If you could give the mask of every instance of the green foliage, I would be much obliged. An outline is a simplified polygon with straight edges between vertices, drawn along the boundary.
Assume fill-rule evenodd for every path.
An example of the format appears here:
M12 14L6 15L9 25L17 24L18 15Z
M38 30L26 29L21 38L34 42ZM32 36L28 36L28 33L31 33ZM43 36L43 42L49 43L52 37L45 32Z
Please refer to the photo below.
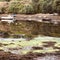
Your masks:
M11 0L0 0L1 1L5 1L9 2Z
M33 7L32 6L28 4L29 5L25 5L19 2L11 2L9 6L8 11L10 13L24 13L29 14L34 12Z
M60 15L60 0L54 0L53 8L55 12L59 13Z
M32 6L34 10L35 13L38 13L39 11L39 7L40 3L39 5L39 0L32 0Z
M18 9L19 3L17 2L12 2L9 4L8 11L10 13L18 13Z
M25 6L24 7L24 12L22 13L30 14L34 13L34 10L32 6L31 5L27 5Z
M6 12L6 8L4 7L0 7L0 13L5 13Z
M33 14L33 13L59 13L60 14L60 0L31 0L29 1L29 0L0 0L0 1L11 1L9 2L9 6L7 10L8 11L8 13L25 13L25 14ZM6 10L6 8L1 8L1 6L0 6L0 12L3 12L4 13L4 11L3 10ZM6 11L5 11L6 12Z
M10 35L9 36L8 32L4 32L3 37L4 38L8 38Z

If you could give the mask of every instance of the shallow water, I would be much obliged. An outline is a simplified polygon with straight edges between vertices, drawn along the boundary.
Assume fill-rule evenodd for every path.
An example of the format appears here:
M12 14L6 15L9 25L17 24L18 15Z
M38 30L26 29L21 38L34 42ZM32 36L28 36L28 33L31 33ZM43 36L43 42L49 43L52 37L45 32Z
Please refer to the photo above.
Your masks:
M25 38L0 38L0 41L16 41L27 40Z
M26 50L26 51L31 51L32 50L32 45L31 45L31 42L33 44L33 46L36 44L34 42L37 42L37 40L40 40L40 41L52 41L53 40L53 41L57 41L58 43L60 43L60 38L57 37L39 36L32 39L31 41L29 41L30 43L29 44L26 42L27 43L27 46L22 47L22 49L18 49L18 50L9 50L9 48L6 46L3 47L5 52L10 52L15 54L22 54L22 51L25 51ZM7 41L10 42L10 43L13 42L12 40L14 40L16 42L16 41L22 41L23 40L23 42L25 43L24 41L25 41L26 39L23 39L23 38L18 38L18 39L17 38L0 38L0 40L1 42ZM51 56L48 56L49 58L48 59L52 60L51 59L54 59L55 60L55 58L51 58ZM43 60L48 57L47 56L45 58L41 58L41 60ZM17 44L15 48L17 47L17 48L19 48ZM45 52L45 50L47 51L48 49L44 49L44 52ZM40 57L36 59L39 60L40 59ZM34 40L32 41L32 40ZM10 47L10 48L12 48ZM18 42L17 42L18 43ZM33 43L32 42L33 42ZM37 52L38 52L38 51ZM25 52L24 52L25 53ZM50 58L51 58L51 59Z
M51 55L50 56L46 55L45 57L40 57L32 59L35 60L60 60L60 57L59 56Z
M40 36L34 38L34 40L43 40L41 41L46 40L44 41L49 40L51 41L52 40L60 40L60 38L58 37L52 37L46 36L42 36L38 35Z
M40 36L39 34L39 36L32 39L33 40L43 40L41 41L46 40L44 41L49 40L51 41L52 40L58 40L59 42L60 38L58 37L54 37L44 36ZM26 38L0 38L0 41L12 41L12 40L16 41L27 40Z

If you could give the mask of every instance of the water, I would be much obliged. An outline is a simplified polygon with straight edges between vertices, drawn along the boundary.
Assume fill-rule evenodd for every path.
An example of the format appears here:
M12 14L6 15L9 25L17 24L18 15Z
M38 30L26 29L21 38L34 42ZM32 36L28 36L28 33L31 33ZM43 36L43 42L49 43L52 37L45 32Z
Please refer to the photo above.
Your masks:
M60 41L60 38L56 38L57 37L39 36L34 38L34 39L31 39L35 41L35 40L41 40L41 41L51 41L51 40L55 40L59 42ZM22 49L19 50L9 50L7 46L4 47L4 50L6 52L10 51L11 53L18 54L21 53L21 50L32 50L32 46L26 46L26 47L24 47ZM21 41L21 40L25 41L26 39L25 38L0 38L0 41L4 42L3 41L8 41L9 42L9 41L12 41L13 42L12 40L14 40L14 41ZM50 59L50 60L56 60L54 58L51 58L52 56L48 56L48 59ZM47 58L47 56L45 58L41 58L41 60L45 60L45 58ZM39 60L40 59L40 57L36 59ZM47 51L48 49L45 49ZM55 57L54 55L53 57ZM50 58L51 58L51 59Z
M54 40L54 41L58 40L56 41L60 41L60 38L58 37L52 37L46 36L42 36L38 35L40 36L34 38L33 40L37 40L48 41L49 40L50 41Z
M51 55L49 56L47 55L43 57L39 57L32 59L35 60L60 60L59 56Z
M56 40L60 41L60 38L56 37L52 37L46 36L42 36L38 35L40 36L33 38L33 40L43 40L41 41L46 40L44 41L48 40L52 41L50 40ZM28 39L24 38L20 37L22 38L0 38L0 41L3 41L1 40L6 41L17 41L26 40Z
M0 38L0 41L16 41L27 40L25 38Z

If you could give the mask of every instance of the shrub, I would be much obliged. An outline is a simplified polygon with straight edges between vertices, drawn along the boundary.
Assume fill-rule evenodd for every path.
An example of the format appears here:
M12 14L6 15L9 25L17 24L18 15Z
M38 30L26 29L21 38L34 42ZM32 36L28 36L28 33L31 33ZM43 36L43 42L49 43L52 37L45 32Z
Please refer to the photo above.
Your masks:
M0 13L5 13L6 12L6 8L4 7L0 7Z
M0 5L2 5L4 5L3 7L0 6L0 14L1 13L6 13L6 9L8 13L22 13L26 14L39 13L55 13L53 12L58 13L60 14L60 0L0 0L1 1L5 1L5 4L3 3L1 4L0 2ZM10 5L9 6L8 9L4 7L6 6L5 5ZM6 1L7 1L7 2L6 3ZM9 1L10 1L10 2L9 3ZM8 3L10 4L7 4Z
M53 7L54 11L60 15L60 0L54 0L53 5Z
M34 10L34 13L38 13L39 11L39 7L40 3L39 5L39 0L32 0L32 6Z
M23 13L27 14L34 13L34 9L33 9L32 5L28 4L26 5L22 3L18 2L11 2L9 5L8 12L11 13Z
M18 4L20 3L16 2L12 2L9 4L8 11L10 13L18 13Z
M7 2L0 2L0 13L6 13L7 11L7 10L9 3Z
M25 5L22 12L21 13L29 14L33 14L34 13L34 9L33 9L32 5Z
M8 32L4 32L3 37L4 38L8 38L10 36Z
M0 0L1 1L5 1L9 2L11 0Z

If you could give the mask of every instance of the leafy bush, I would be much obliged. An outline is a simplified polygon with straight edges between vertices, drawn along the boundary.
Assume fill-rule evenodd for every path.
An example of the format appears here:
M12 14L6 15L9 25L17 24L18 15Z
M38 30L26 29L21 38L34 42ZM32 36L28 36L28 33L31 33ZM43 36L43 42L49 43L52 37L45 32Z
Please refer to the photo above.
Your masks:
M25 5L22 12L21 13L29 14L33 14L34 12L34 10L32 6L30 5Z
M6 2L10 1L9 4L9 5L8 9L0 6L0 13L6 13L5 9L6 10L7 10L8 13L23 13L27 14L38 13L55 13L53 12L58 13L60 14L60 0L0 0L1 1L8 1ZM0 5L2 5L1 3ZM4 3L3 2L3 4L4 4Z
M10 36L8 32L4 32L3 37L4 38L8 38Z
M18 11L18 4L20 3L16 2L12 2L9 4L8 11L10 13L17 13Z
M8 1L9 2L11 0L0 0L1 1Z
M54 0L53 3L53 10L59 14L60 14L60 0Z
M6 8L4 7L0 7L0 13L5 13L6 12Z
M34 13L34 10L32 6L28 4L28 5L23 4L19 2L11 2L9 5L8 12L11 13L26 13L27 14Z
M39 11L39 7L40 3L39 5L39 0L32 0L32 6L34 10L34 13L38 13Z

